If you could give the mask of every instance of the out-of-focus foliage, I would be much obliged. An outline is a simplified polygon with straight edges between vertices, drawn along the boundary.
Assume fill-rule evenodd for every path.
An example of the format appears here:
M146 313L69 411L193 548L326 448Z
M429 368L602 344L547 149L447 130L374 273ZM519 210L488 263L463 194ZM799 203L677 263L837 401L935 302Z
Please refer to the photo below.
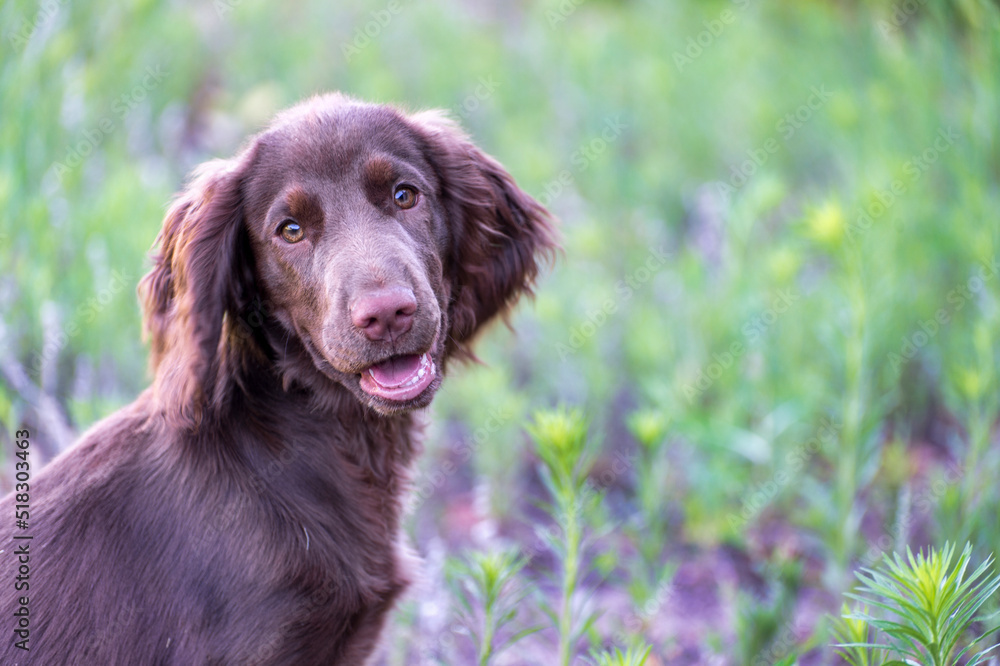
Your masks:
M34 398L11 380L10 367L21 366L34 387L55 399L78 430L127 402L148 383L135 290L168 201L194 164L231 154L277 110L316 92L338 89L365 99L448 110L562 221L565 254L513 318L514 335L497 326L479 345L485 365L456 370L439 397L420 473L413 535L432 570L461 547L521 547L536 556L519 576L560 568L534 550L533 522L546 520L532 502L546 496L523 424L536 409L562 402L584 409L599 453L585 472L604 500L582 522L606 527L590 550L597 579L583 581L609 608L585 638L597 649L643 642L654 646L648 663L699 663L767 642L758 657L780 662L826 635L821 614L835 610L855 568L911 545L971 540L978 560L1000 547L997 432L1000 344L1000 8L993 0L723 1L557 0L519 3L391 0L366 3L108 0L83 3L7 1L0 8L0 370L0 417L8 434L23 423L50 437ZM387 662L412 663L412 654L435 655L449 625L434 612L450 602L429 594L398 614ZM769 573L792 558L803 562L794 598L771 599ZM715 604L691 611L692 582L711 569ZM556 639L544 630L517 643L508 654L548 654ZM764 633L735 617L755 617L756 602L772 627ZM456 463L461 446L472 447L471 461Z

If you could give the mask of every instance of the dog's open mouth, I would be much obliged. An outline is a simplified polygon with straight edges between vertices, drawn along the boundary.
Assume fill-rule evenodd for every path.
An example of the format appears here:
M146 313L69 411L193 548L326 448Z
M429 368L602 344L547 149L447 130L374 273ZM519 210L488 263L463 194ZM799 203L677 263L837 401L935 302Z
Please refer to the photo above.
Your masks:
M429 353L418 355L404 355L394 356L383 362L369 367L361 373L360 388L370 395L397 402L409 401L420 395L435 379L436 369L434 362Z

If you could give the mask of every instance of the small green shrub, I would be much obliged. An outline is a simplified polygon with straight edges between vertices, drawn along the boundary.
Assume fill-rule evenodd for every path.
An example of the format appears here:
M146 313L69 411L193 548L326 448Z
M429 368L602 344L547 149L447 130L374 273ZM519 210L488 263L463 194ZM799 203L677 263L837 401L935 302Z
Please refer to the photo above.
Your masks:
M592 625L594 616L581 617L573 603L574 597L583 574L583 516L587 507L595 498L586 481L585 469L586 463L587 423L577 408L538 412L528 430L536 443L538 454L543 463L540 468L541 476L552 498L552 504L547 507L561 528L561 534L550 532L544 535L548 544L560 559L562 570L558 610L543 603L543 609L551 619L558 633L560 666L569 666L573 657L575 643Z
M1000 575L989 573L994 560L990 557L970 575L966 576L973 547L968 543L952 567L955 549L953 544L946 544L940 551L931 548L926 556L921 550L915 557L908 547L905 559L896 552L891 559L887 554L880 569L866 569L857 574L861 584L859 592L845 595L863 604L860 608L845 614L837 629L838 636L849 641L837 645L838 650L853 666L925 664L929 666L955 666L968 654L967 666L983 663L995 645L973 654L973 650L981 640L1000 629L1000 624L993 625L971 640L967 640L974 623L986 620L977 616L983 606L1000 588ZM900 657L882 661L882 653ZM869 607L883 610L881 614L869 612Z
M650 646L641 647L633 646L627 649L624 653L618 648L600 653L594 655L596 666L644 666L649 656L651 650Z
M463 562L456 563L450 572L449 579L459 606L459 620L468 632L476 648L476 663L480 666L487 666L495 656L521 639L538 630L538 626L531 626L512 633L505 631L506 627L517 620L520 606L530 591L518 582L518 577L527 561L512 551L483 553L471 552Z

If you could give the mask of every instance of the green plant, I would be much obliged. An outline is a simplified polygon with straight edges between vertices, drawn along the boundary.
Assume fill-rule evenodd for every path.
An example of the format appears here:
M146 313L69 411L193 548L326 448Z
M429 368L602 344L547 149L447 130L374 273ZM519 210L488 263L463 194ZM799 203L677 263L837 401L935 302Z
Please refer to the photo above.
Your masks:
M595 666L642 666L646 663L652 648L648 646L630 646L624 653L617 647L612 650L592 654L595 660Z
M797 655L793 654L785 657L774 662L773 666L796 666L798 663L798 659Z
M939 524L943 538L962 541L975 537L978 543L996 543L998 532L996 517L997 495L992 491L1000 459L990 445L993 440L993 425L1000 414L1000 393L996 390L998 381L994 348L998 344L994 331L997 321L987 321L984 317L973 325L971 350L966 340L962 355L972 357L953 363L949 373L949 396L956 412L967 427L968 442L964 455L964 469L958 484L943 496L939 512Z
M552 498L552 504L547 506L561 528L561 535L550 532L545 535L547 543L559 557L562 567L559 605L558 610L543 603L543 608L549 616L558 632L558 661L561 666L569 666L577 639L588 630L593 621L593 616L580 619L572 604L582 575L583 535L583 513L595 496L583 472L586 465L587 424L579 409L563 409L537 412L528 430L536 444L536 450L543 463L540 468L541 477Z
M908 547L905 559L897 553L884 557L881 569L865 569L857 575L861 585L859 592L844 595L861 603L861 608L844 615L837 634L852 641L836 645L854 666L878 663L888 666L905 666L909 664L925 664L929 666L954 666L969 653L968 666L983 663L995 645L973 654L971 650L983 639L999 629L1000 625L993 625L959 648L960 642L967 636L974 622L986 620L976 616L981 608L1000 588L1000 575L989 573L993 563L991 556L971 574L966 576L973 548L968 543L952 567L955 545L946 543L941 550L930 549L926 556L921 550L915 557ZM878 653L864 653L865 649L883 650L901 658L877 662ZM878 616L868 611L868 607L878 608L885 612Z
M637 517L642 519L626 525L625 530L636 545L641 558L635 563L643 570L633 577L634 583L632 592L633 600L641 604L647 602L646 594L641 594L658 588L672 577L676 566L674 562L664 561L664 548L668 538L667 505L668 498L667 487L669 466L664 445L670 420L661 410L647 409L632 413L627 420L629 429L640 445L635 468L636 498L639 510Z
M498 654L526 636L540 629L536 625L511 633L504 633L505 628L517 619L519 607L529 593L528 588L518 583L518 577L527 561L513 551L484 553L474 552L468 554L465 561L455 563L448 574L460 606L459 619L468 631L476 647L476 663L480 666L485 666Z
M839 641L838 653L852 666L873 666L883 663L883 648L874 647L872 643L875 637L875 629L865 620L851 614L846 602L841 609L841 617L834 622L833 632L835 640ZM868 606L862 606L861 617L868 615Z
M794 655L792 623L796 601L802 578L801 565L797 562L786 560L773 563L764 573L770 587L768 599L761 600L745 594L739 595L736 626L737 640L737 652L740 664L757 664L767 658L782 658Z
M856 498L862 454L862 418L865 401L865 350L866 318L868 306L860 268L852 261L847 261L850 266L847 290L851 316L849 332L845 337L845 392L842 416L844 424L836 479L836 503L840 525L840 532L836 541L835 553L841 566L846 565L853 553L860 513L856 506Z

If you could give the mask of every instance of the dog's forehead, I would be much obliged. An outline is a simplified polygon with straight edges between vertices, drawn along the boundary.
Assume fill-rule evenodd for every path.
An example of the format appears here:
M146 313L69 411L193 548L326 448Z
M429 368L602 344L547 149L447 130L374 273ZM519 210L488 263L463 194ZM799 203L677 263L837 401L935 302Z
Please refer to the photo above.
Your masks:
M313 102L296 107L279 117L274 126L260 137L260 160L286 174L305 175L336 180L356 174L373 155L394 157L421 167L423 160L417 136L402 114L391 107L357 103Z

